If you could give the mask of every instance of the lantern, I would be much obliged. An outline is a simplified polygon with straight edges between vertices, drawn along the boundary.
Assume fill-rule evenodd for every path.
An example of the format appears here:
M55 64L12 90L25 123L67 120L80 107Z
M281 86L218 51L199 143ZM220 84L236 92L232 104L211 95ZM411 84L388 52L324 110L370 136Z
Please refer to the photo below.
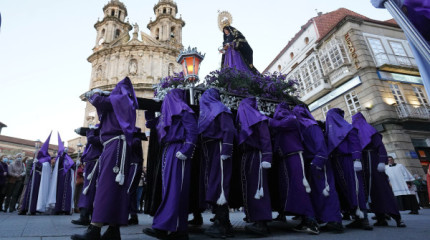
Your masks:
M197 52L197 49L188 47L188 49L181 52L177 59L177 62L182 65L183 70L186 81L187 80L193 83L198 80L198 74L200 66L200 62L204 59L205 55L203 55L199 52Z

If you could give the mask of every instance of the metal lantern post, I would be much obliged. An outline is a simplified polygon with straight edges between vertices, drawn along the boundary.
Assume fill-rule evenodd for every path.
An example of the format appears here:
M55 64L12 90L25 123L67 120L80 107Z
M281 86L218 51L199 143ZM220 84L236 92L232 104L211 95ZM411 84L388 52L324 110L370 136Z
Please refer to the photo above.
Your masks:
M36 164L38 160L37 159L37 153L40 147L41 142L40 139L37 139L35 142L35 151L32 166L32 180L30 194L29 204L27 214L30 215L31 213L32 196L33 196L34 182L36 171Z
M205 58L205 54L202 55L201 53L197 51L197 48L192 48L192 50L189 46L188 49L181 51L181 52L177 59L177 62L182 65L183 70L185 79L186 80L191 84L190 89L190 103L191 105L195 105L194 98L194 88L195 82L199 79L198 75L201 61Z

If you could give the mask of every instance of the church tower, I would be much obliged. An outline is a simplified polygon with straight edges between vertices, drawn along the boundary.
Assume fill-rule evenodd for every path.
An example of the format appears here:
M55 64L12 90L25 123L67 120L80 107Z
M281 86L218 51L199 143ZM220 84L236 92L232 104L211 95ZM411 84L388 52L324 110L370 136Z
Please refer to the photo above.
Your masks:
M161 42L173 41L177 43L182 46L182 29L185 25L185 23L180 16L180 18L176 17L178 10L176 3L171 0L159 0L159 2L154 6L153 10L156 17L155 21L151 21L147 26L151 33L151 36Z
M104 16L102 21L98 21L94 26L97 32L95 48L92 50L96 51L100 50L104 47L108 46L117 41L124 40L122 41L127 42L130 38L128 32L133 28L128 22L124 22L127 16L127 10L124 4L118 0L112 0L103 7Z

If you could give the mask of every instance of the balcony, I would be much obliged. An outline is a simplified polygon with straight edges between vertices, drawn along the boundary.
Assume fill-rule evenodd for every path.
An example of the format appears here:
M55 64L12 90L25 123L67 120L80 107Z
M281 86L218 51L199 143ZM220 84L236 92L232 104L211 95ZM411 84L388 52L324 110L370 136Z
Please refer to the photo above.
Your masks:
M326 82L323 78L316 80L311 86L309 86L300 93L300 100L308 104L309 103L315 100L324 95L330 91L331 87L330 83Z
M383 53L379 53L374 56L376 67L377 67L382 70L393 72L396 72L408 74L412 74L414 75L419 74L417 65L415 59L411 57L406 56L402 56L391 54Z
M331 72L329 76L332 86L335 87L342 83L349 78L354 75L354 72L349 68L350 64L344 64L344 65L337 69Z
M404 104L400 104L396 106L396 111L400 119L419 119L430 120L430 108L429 106L419 105Z

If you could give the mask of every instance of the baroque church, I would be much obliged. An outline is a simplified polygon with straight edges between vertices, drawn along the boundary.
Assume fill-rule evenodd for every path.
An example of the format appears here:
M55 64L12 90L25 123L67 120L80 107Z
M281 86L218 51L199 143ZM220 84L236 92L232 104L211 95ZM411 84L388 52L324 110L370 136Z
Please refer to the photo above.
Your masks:
M127 18L128 14L125 4L118 0L110 0L103 8L103 19L96 22L94 26L96 33L95 45L92 53L87 60L91 63L92 67L89 90L96 88L111 91L117 83L127 76L132 80L137 97L153 98L153 85L159 82L161 78L172 74L181 71L181 66L175 61L182 48L182 29L186 23L178 16L178 6L173 0L159 0L154 7L155 20L151 19L147 26L150 32L149 34L139 30L138 24L130 24ZM97 114L95 108L87 102L85 111L84 128L97 123ZM145 126L144 111L137 111L137 126L141 127L142 131L146 131ZM71 147L79 142L83 143L87 140L83 139L70 140ZM147 148L144 143L144 152ZM81 99L85 99L82 94Z

